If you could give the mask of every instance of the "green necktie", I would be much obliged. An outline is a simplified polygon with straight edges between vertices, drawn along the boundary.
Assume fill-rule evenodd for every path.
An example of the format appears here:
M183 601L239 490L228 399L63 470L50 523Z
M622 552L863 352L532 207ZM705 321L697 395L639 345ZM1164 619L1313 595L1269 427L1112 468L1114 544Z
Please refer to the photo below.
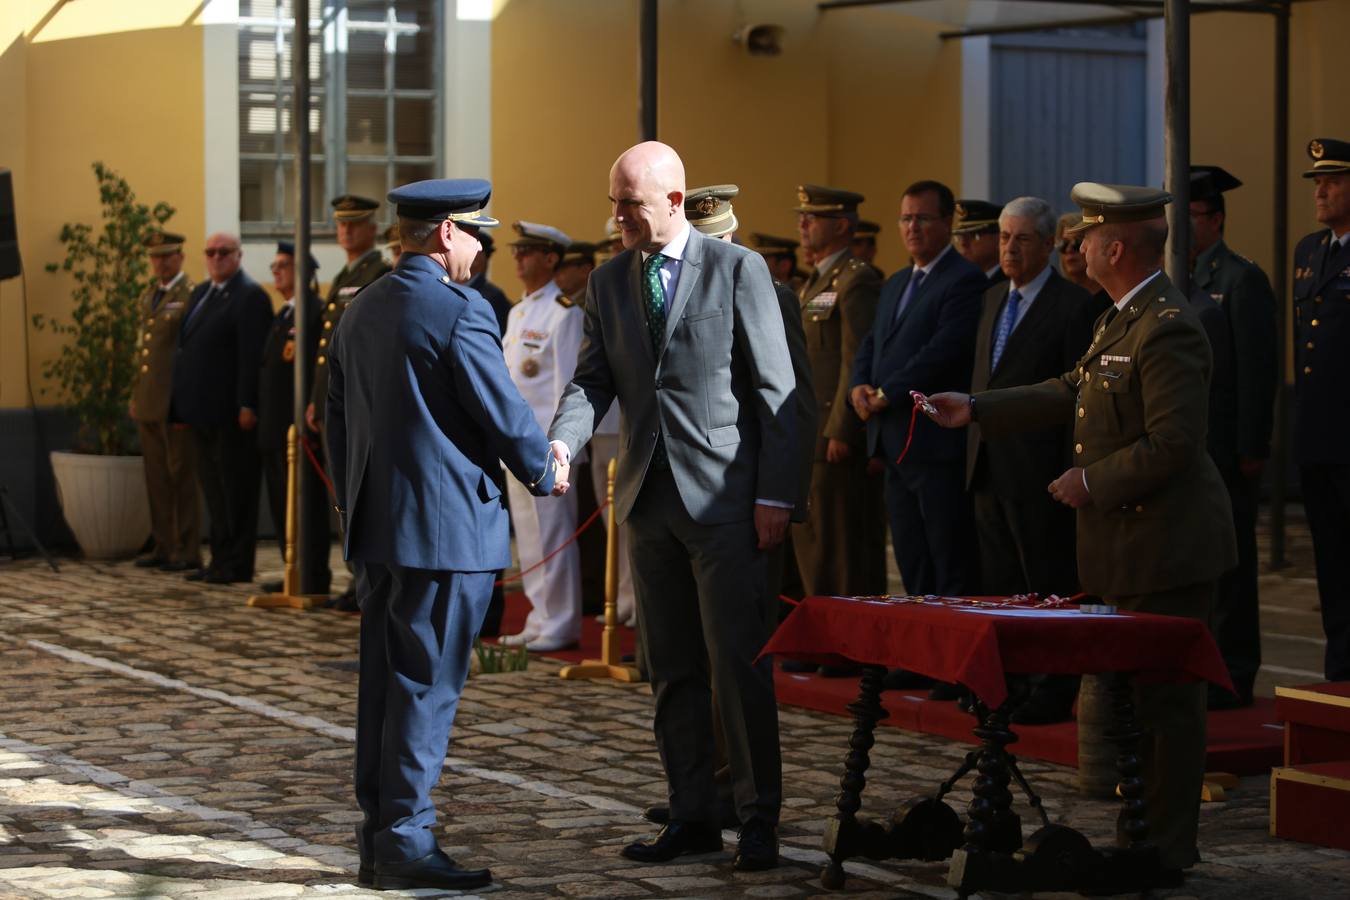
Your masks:
M666 311L665 294L661 280L660 271L667 257L659 253L653 253L644 264L644 298L646 306L648 327L654 354L659 357L664 337L666 322Z
M654 357L659 360L667 318L665 295L660 276L661 267L668 258L659 253L654 253L644 262L644 273L643 288L649 334L651 339ZM651 462L652 468L665 469L670 467L662 436L658 434Z

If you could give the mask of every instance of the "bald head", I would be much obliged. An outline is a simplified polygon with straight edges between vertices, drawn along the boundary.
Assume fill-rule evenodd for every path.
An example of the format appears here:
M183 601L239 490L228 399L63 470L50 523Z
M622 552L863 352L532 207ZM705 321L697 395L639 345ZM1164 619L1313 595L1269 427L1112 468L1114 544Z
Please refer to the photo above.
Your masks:
M609 197L624 248L655 251L666 245L686 227L683 206L686 182L683 163L674 149L660 142L651 141L632 146L616 160L610 171Z
M208 236L204 247L206 272L213 282L222 283L232 277L239 269L242 257L240 239L237 235L226 232L217 232Z

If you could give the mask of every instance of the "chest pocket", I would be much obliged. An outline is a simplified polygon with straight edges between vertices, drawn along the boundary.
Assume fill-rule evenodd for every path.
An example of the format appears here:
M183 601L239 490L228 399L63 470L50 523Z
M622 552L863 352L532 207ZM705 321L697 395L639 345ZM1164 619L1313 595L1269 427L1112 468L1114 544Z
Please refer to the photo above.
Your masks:
M1099 362L1091 370L1091 391L1114 396L1118 396L1130 393L1134 387L1135 376L1133 363L1111 362Z

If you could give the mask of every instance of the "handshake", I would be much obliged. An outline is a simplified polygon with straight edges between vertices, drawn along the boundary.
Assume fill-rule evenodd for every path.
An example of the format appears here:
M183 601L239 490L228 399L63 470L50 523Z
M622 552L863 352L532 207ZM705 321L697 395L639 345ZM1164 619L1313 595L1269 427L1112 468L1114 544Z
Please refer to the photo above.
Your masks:
M550 445L554 464L554 484L552 490L552 496L561 496L566 493L570 486L569 480L570 476L570 452L566 444L560 441L552 441Z

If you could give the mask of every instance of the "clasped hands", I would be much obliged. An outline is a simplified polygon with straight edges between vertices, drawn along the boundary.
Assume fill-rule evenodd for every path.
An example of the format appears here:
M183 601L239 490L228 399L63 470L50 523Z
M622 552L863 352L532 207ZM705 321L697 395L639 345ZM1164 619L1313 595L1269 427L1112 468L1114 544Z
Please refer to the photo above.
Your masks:
M862 421L866 421L873 415L879 414L889 406L889 400L881 389L868 384L863 384L854 387L849 396L849 401L854 410Z
M966 426L972 421L971 416L970 395L958 392L945 392L932 395L927 398L936 410L936 414L928 414L931 419L943 428L956 428ZM1047 486L1047 490L1056 501L1076 510L1093 502L1085 482L1083 467L1071 467Z
M782 543L786 535L792 509L760 503L755 503L753 515L759 550L770 550ZM563 496L570 487L569 478L570 450L562 441L552 441L550 445L555 465L554 485L552 489L553 496Z

